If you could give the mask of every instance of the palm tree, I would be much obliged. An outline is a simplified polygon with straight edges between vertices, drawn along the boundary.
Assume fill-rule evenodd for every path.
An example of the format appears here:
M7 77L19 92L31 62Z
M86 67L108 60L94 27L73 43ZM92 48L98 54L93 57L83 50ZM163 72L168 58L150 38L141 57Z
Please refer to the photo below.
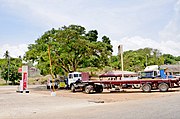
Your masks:
M4 52L4 56L7 60L9 57L9 51L7 49L5 53Z
M7 85L7 81L10 81L9 80L9 72L10 64L10 60L9 51L7 49L4 55L4 56L7 60L8 64L8 80L7 80L6 79L6 83Z

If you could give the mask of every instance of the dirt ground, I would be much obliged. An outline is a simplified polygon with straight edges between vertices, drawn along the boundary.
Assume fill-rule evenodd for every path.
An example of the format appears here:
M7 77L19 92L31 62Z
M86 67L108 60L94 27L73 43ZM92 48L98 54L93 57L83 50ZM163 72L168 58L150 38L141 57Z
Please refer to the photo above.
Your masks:
M46 89L46 85L29 85L29 89L30 93L16 93L18 86L0 86L0 119L43 119L48 119L50 118L57 119L61 118L66 119L78 119L82 117L89 119L97 119L101 118L108 119L110 115L115 115L114 119L119 119L119 116L128 116L132 112L137 112L137 110L140 110L138 105L141 104L144 109L148 110L152 108L162 110L157 108L161 106L163 110L165 108L160 105L166 105L166 102L169 101L169 98L176 99L176 103L172 103L169 105L173 113L175 108L179 109L179 99L180 91L180 87L172 88L167 92L163 92L153 91L150 93L144 93L138 89L125 89L119 92L111 92L106 89L103 93L97 94L87 94L80 92L73 93L68 90L56 90L56 96L51 96L51 91ZM146 112L145 112L140 115L142 113L136 113L138 118L139 119L139 117L146 118ZM119 110L121 110L121 115L119 114ZM162 102L164 104L157 105ZM158 107L151 107L156 105ZM129 113L129 109L132 109ZM180 117L177 114L176 117ZM160 111L158 114L162 113ZM159 101L159 103L155 102ZM131 116L133 117L133 113ZM169 107L166 108L169 109Z
M180 94L180 87L176 87L174 88L170 88L168 92L159 92L159 90L153 90L149 93L145 93L140 89L122 89L119 91L110 90L104 89L103 93L86 94L82 92L77 92L73 93L69 90L61 89L55 91L56 95L57 96L64 97L68 97L78 99L85 99L91 102L102 103L107 103L123 101L134 100L140 100L146 98L152 98L164 96L176 94ZM48 95L51 95L51 90L47 90L45 85L34 86L33 85L29 86L29 90L31 90L32 92L32 93Z

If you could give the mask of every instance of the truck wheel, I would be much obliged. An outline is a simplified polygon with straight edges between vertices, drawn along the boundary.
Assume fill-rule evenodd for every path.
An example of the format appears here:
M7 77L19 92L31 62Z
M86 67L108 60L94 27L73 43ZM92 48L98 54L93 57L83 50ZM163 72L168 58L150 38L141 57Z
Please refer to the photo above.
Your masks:
M160 83L158 87L161 92L165 92L168 91L169 87L167 83Z
M93 93L93 86L89 85L85 87L85 93L89 94L92 93Z
M58 85L55 85L54 88L57 89L58 89Z
M71 92L75 92L75 86L73 85L71 85Z
M47 89L50 89L50 86L47 86Z
M142 90L145 92L150 92L151 90L151 85L149 84L143 84L142 86Z
M102 93L103 91L103 86L101 85L96 85L95 91L97 92L95 93Z

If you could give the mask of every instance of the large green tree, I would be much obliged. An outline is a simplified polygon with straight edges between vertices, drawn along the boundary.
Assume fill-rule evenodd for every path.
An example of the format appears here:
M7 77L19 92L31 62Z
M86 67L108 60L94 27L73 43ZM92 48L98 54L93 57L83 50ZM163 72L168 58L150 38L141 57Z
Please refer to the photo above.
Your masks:
M164 58L160 51L156 49L149 48L146 48L142 49L125 51L123 55L124 63L124 70L133 71L137 71L135 72L143 70L146 66L153 65L160 65L164 64ZM117 69L115 68L121 69L121 65L120 56L113 56L110 58L111 62L110 64L113 68Z
M180 56L176 57L170 54L163 54L163 56L165 60L164 59L164 64L179 64L180 60Z
M164 64L164 59L160 51L156 49L148 48L143 48L145 49L140 49L136 51L128 51L124 53L125 67L126 70L134 71L138 71L143 70L146 66L153 65L160 65Z
M111 46L111 44L99 41L97 41L98 35L97 37L98 33L96 30L92 30L86 33L86 31L84 27L76 25L70 25L69 27L65 26L61 28L57 29L53 29L46 32L38 39L36 40L34 44L29 45L28 49L29 49L26 53L25 58L26 60L30 60L34 62L38 62L37 66L41 71L42 74L47 74L50 72L49 68L48 47L49 45L50 47L50 51L52 62L52 67L53 71L55 74L62 73L67 73L72 71L76 71L78 68L92 66L100 67L105 66L106 63L108 58L112 53L112 51L107 48Z

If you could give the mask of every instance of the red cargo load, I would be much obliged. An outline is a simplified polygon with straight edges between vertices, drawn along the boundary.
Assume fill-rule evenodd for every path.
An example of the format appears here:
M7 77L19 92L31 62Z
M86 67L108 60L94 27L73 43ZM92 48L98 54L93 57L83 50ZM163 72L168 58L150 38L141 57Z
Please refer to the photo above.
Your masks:
M89 81L89 73L87 72L81 72L82 81Z

